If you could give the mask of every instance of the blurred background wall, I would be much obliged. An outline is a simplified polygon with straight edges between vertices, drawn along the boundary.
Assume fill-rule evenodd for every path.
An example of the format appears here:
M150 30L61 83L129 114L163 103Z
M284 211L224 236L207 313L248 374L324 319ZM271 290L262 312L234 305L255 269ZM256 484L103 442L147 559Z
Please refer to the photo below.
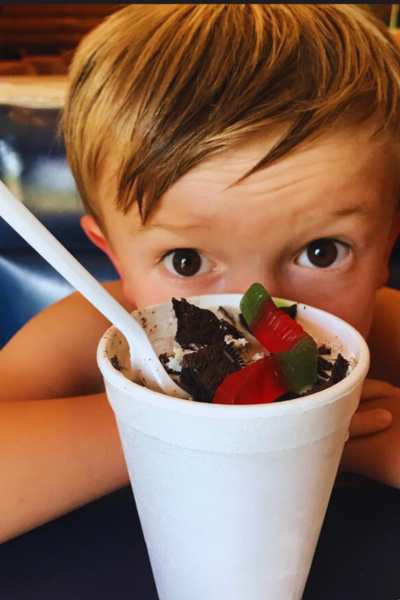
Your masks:
M0 73L29 73L56 74L63 73L73 50L83 35L95 26L106 16L126 5L119 3L85 4L81 3L33 4L14 3L10 2L0 6ZM393 8L399 5L383 4L362 4L361 5L372 12L389 26ZM58 61L53 60L53 56L58 56L62 59Z

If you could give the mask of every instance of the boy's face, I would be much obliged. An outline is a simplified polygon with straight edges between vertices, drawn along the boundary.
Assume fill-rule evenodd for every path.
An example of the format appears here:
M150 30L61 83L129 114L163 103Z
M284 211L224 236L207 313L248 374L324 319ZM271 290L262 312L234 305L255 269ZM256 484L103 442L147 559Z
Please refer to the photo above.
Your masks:
M83 219L83 226L93 241L109 254L120 273L126 297L138 306L160 303L175 297L215 293L243 292L252 282L261 282L274 295L314 305L344 318L365 335L369 329L376 290L385 283L387 276L387 261L398 230L394 146L386 142L371 139L366 126L328 134L302 150L247 178L237 186L233 184L260 159L275 140L261 135L199 165L175 183L166 193L143 227L135 205L125 216L110 203L111 184L102 186L99 200L107 233L107 241L90 216Z

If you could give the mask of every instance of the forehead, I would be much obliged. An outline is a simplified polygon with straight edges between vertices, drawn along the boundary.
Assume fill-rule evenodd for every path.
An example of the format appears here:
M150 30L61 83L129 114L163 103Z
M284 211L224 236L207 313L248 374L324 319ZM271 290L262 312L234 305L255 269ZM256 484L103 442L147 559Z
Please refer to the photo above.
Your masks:
M371 126L343 128L326 134L264 169L258 171L237 183L276 143L279 133L271 136L258 134L229 150L205 161L178 180L166 193L158 211L159 218L162 211L184 209L186 204L194 216L205 217L218 209L216 198L228 208L235 198L247 199L251 207L251 199L269 195L286 200L292 207L296 207L296 196L301 209L304 193L308 196L315 192L319 196L353 187L379 193L384 189L397 186L398 148L387 136L372 136L373 130ZM341 196L336 196L337 203Z
M159 203L150 214L147 225L170 223L183 224L187 222L212 222L231 213L246 210L249 220L252 209L259 210L261 197L267 199L263 206L273 214L286 213L293 216L307 208L311 210L321 202L321 198L345 209L348 202L362 204L371 212L393 212L398 184L398 145L387 136L373 136L373 127L364 125L359 127L347 127L323 135L271 165L254 173L240 181L277 142L280 132L269 135L260 133L250 136L246 140L219 154L209 158L183 176L168 189ZM108 186L103 186L104 192L100 199L106 218L117 211L110 211ZM141 225L136 205L130 212L130 224ZM105 198L109 207L105 210Z

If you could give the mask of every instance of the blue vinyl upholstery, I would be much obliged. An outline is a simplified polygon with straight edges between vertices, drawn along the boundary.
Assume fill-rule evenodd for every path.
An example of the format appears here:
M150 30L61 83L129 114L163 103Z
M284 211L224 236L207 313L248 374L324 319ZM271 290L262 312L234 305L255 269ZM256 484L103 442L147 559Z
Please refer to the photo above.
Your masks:
M64 148L57 136L57 128L59 113L58 109L30 109L2 105L0 109L0 177L86 268L100 281L115 279L116 274L110 262L84 235L79 224L82 206L66 162ZM60 299L72 291L70 285L12 229L0 217L0 348L31 317L46 306Z

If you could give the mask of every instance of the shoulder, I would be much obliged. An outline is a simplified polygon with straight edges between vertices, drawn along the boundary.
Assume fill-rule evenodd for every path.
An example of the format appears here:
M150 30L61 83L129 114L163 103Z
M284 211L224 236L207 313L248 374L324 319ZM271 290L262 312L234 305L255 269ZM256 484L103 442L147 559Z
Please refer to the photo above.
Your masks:
M110 324L105 317L80 294L76 292L47 307L25 324L0 352L0 374L8 380L9 384L8 388L13 390L11 399L40 398L47 398L78 395L100 391L102 384L96 361L96 350L99 339ZM129 310L135 309L124 298L120 281L103 283L106 289L124 306ZM23 382L18 375L22 371L26 375Z

